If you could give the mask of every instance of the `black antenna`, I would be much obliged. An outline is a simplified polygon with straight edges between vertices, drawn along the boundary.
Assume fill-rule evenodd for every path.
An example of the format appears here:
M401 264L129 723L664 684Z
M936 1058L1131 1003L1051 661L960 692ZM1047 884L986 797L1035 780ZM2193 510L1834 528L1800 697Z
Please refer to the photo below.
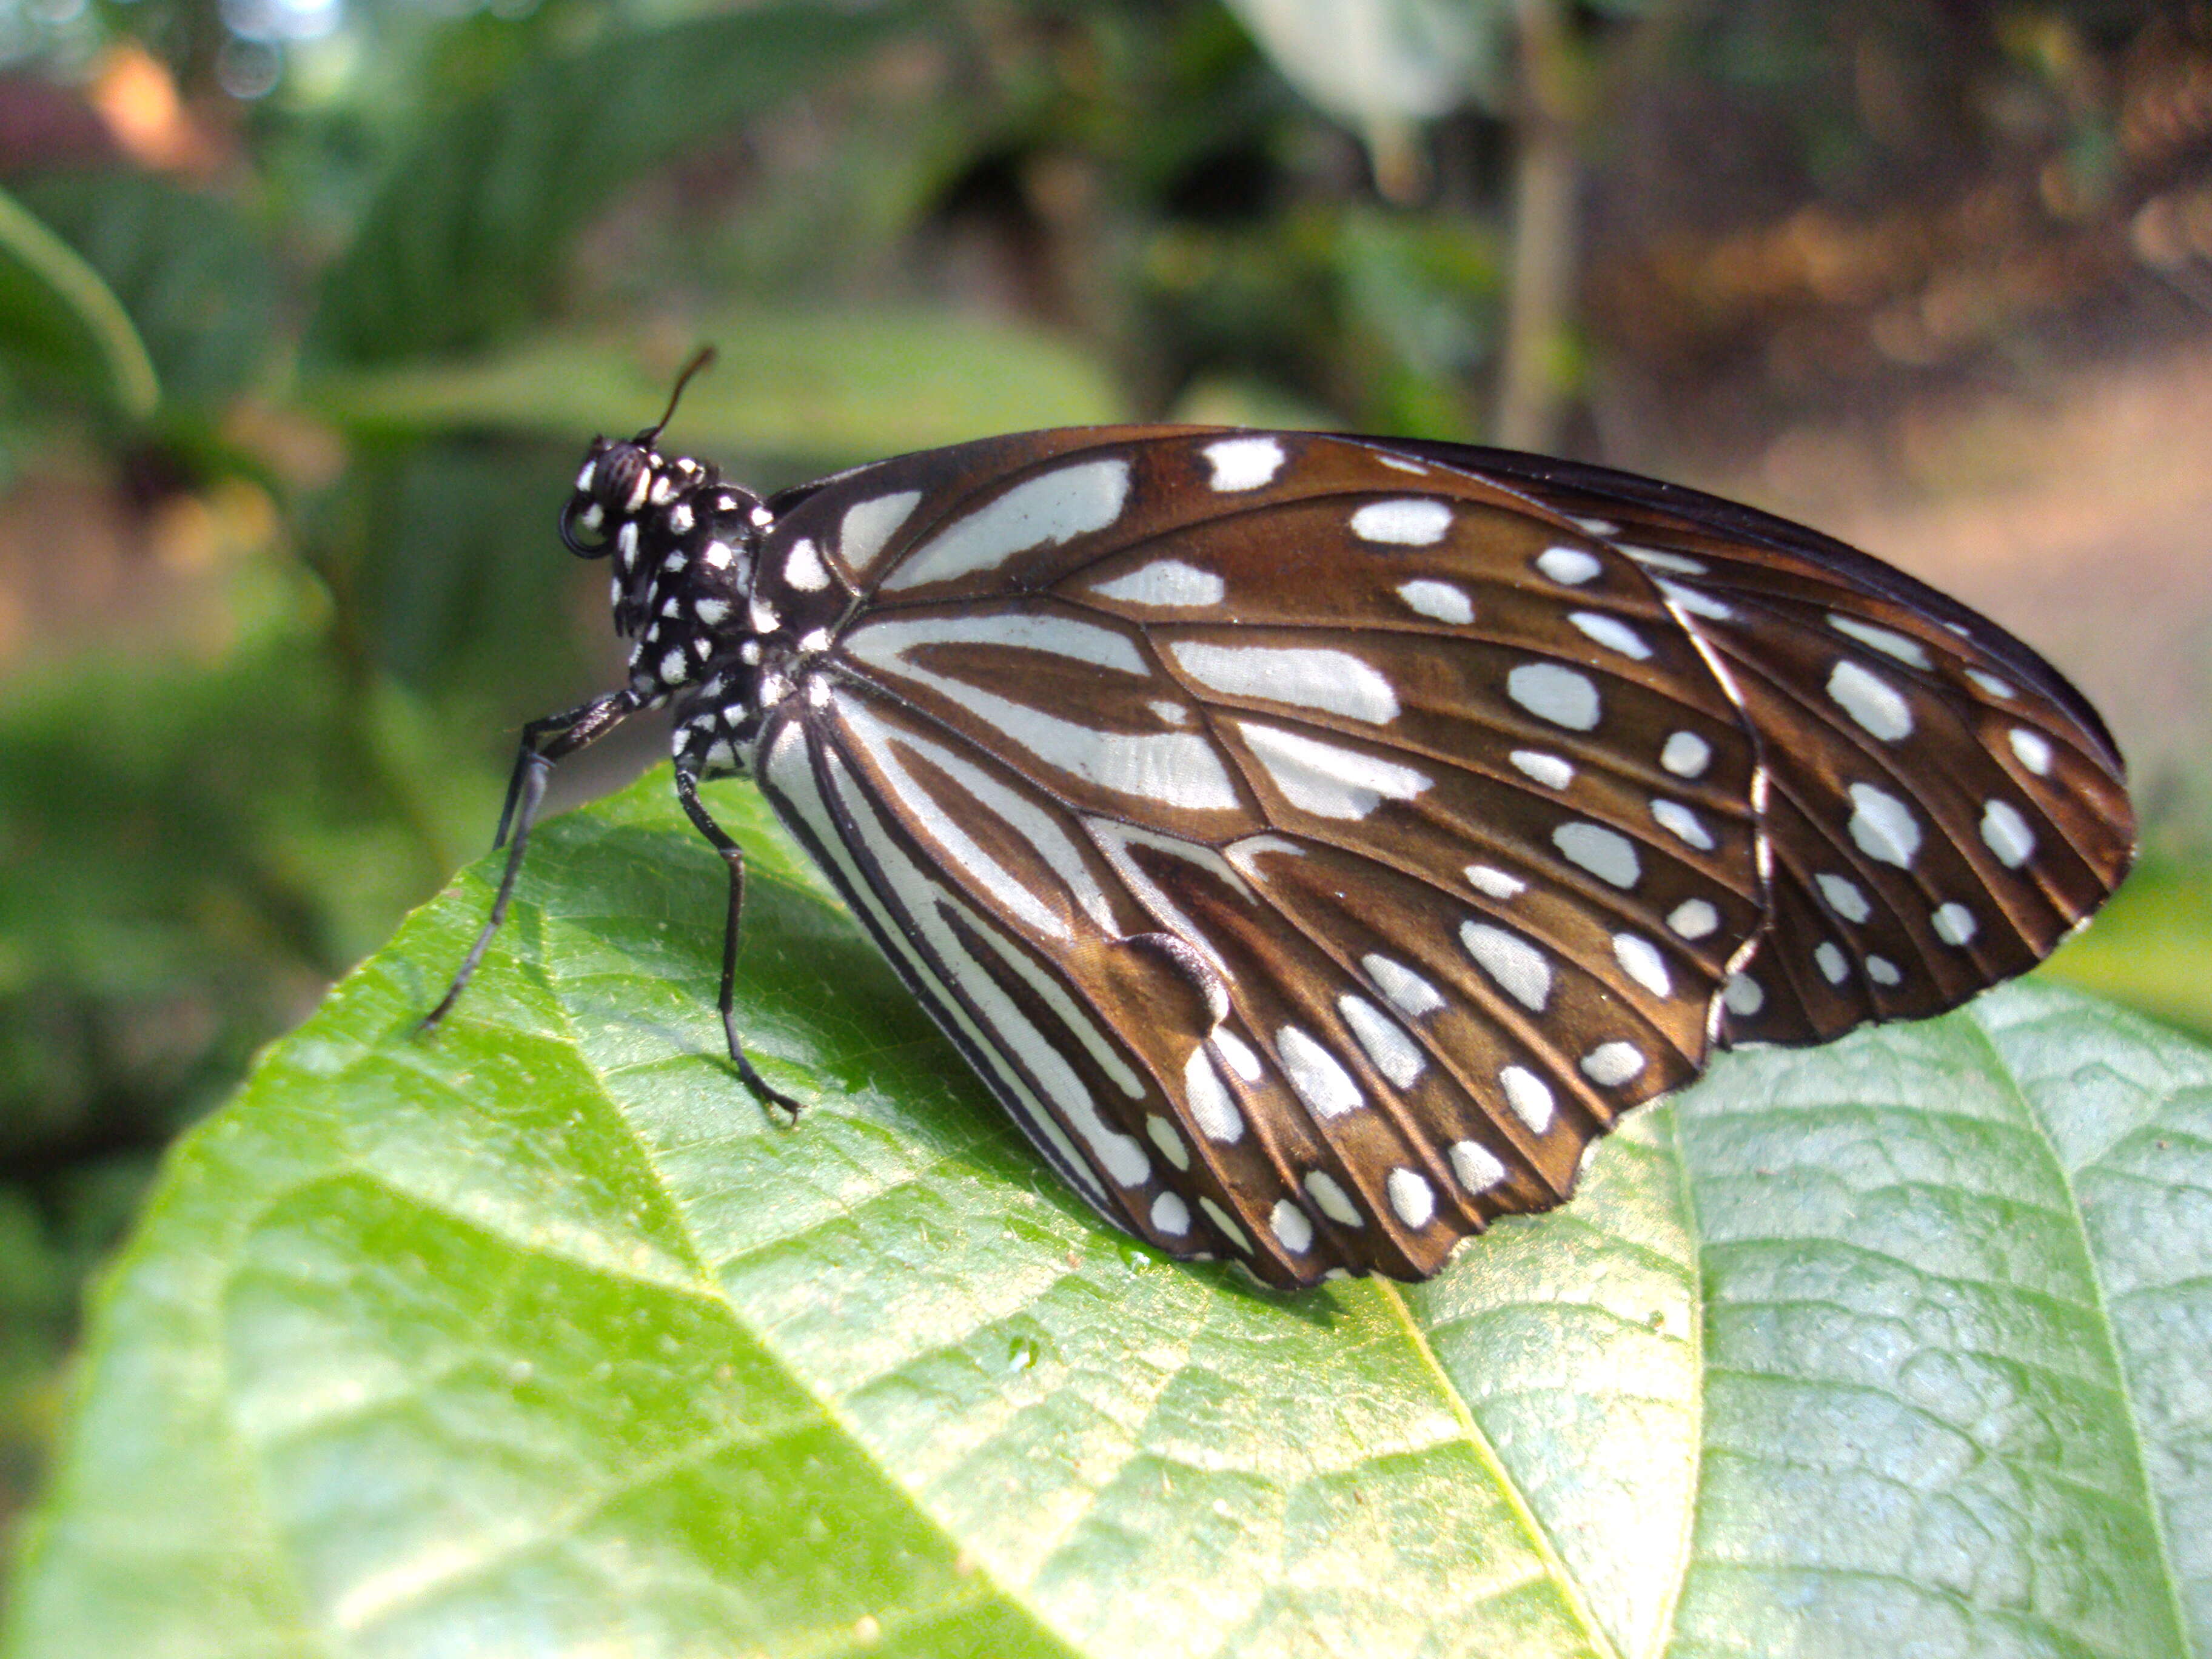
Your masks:
M659 421L639 434L635 441L640 444L648 444L657 441L660 434L672 418L682 394L691 378L714 361L717 354L714 347L710 344L701 348L680 373L672 391L666 409Z

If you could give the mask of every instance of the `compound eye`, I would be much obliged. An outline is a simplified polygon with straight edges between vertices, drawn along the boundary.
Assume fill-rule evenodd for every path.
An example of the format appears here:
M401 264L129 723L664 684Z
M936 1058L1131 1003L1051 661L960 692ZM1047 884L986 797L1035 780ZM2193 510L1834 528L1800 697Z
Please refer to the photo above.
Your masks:
M611 535L604 506L592 495L580 493L572 495L562 509L559 523L560 538L570 551L583 558L603 556L611 545Z

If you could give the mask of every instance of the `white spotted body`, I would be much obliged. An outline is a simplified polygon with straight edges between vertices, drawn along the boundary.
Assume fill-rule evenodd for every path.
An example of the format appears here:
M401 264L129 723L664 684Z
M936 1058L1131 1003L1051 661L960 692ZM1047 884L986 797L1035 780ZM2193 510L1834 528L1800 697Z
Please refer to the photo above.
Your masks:
M2087 708L2024 647L1873 561L1772 520L1620 475L1454 447L1170 427L1026 434L880 462L763 501L647 443L596 447L564 521L579 551L613 553L617 627L633 640L630 688L641 704L672 703L679 773L750 773L906 980L1046 1158L1102 1216L1180 1257L1228 1257L1278 1285L1347 1271L1421 1278L1496 1214L1547 1207L1569 1194L1589 1144L1631 1107L1687 1081L1729 1042L1822 1041L1863 1021L1934 1013L2039 957L2111 889L2133 848L2117 758Z

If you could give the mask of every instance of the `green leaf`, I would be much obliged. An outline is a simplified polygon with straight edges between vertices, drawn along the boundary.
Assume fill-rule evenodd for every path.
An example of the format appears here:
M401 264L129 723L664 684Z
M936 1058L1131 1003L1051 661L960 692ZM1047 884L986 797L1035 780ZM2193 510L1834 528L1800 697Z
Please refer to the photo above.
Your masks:
M343 258L329 271L309 337L310 355L361 365L479 348L541 313L564 281L567 243L622 186L711 134L794 94L913 21L891 8L864 12L797 0L780 0L657 30L618 33L578 54L531 64L502 88L434 125L396 165Z
M1257 1291L1226 1269L1178 1267L1101 1227L1046 1174L739 785L714 794L756 860L740 993L755 1055L774 1079L821 1102L795 1131L774 1127L730 1077L714 1013L720 867L682 824L659 773L605 805L549 823L486 970L441 1039L411 1036L487 905L491 866L477 866L265 1058L239 1099L179 1146L138 1237L101 1294L67 1456L11 1607L19 1659L94 1654L1232 1654L2171 1656L2212 1654L2212 1052L2066 990L2015 985L1940 1022L1866 1032L1825 1050L1744 1054L1603 1144L1573 1205L1496 1229L1429 1286L1347 1282L1301 1298Z
M234 204L214 193L188 190L161 176L118 169L50 173L24 185L24 202L70 240L118 298L145 343L135 349L150 359L143 368L123 362L115 372L137 384L155 371L170 403L218 410L253 382L272 350L270 319L283 307L278 272L262 236ZM116 346L128 359L133 347Z
M159 385L151 359L122 304L88 263L14 197L0 191L0 350L61 373L132 420L150 416L159 400Z
M2079 988L2159 1016L2201 1037L2212 1037L2212 867L2151 853L2144 857L2094 927L2067 943L2051 960L2049 972Z
M702 454L799 456L842 464L1024 428L1112 422L1124 412L1105 370L1074 348L1035 330L920 309L727 313L702 325L699 340L715 345L718 361L687 387L672 439ZM304 398L323 416L356 428L422 433L474 429L555 437L580 447L600 432L634 432L659 417L680 361L650 364L632 349L575 337L539 336L508 352L473 360L325 375L305 388Z

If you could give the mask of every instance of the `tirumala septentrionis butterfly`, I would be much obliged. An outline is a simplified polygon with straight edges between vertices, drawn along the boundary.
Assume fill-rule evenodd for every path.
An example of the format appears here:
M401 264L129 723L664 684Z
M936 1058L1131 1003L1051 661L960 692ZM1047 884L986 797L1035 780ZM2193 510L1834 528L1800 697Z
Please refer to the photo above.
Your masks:
M677 795L731 872L720 1000L732 1058L757 1097L797 1111L746 1060L731 1009L743 856L698 800L699 779L747 774L1041 1154L1105 1219L1180 1258L1234 1258L1272 1285L1308 1285L1335 1271L1425 1278L1493 1215L1545 1209L1567 1197L1586 1147L1633 1106L1686 1083L1729 1045L1821 1042L1867 1022L1932 1016L2038 963L2098 907L2128 870L2136 835L2119 755L2094 709L2039 657L1987 620L1885 564L1808 530L1698 493L1595 467L1440 442L1157 425L1038 431L921 452L762 498L658 446L666 417L629 442L594 442L560 521L569 549L611 561L614 626L634 642L625 687L526 727L500 833L512 851L493 914L431 1024L450 1009L503 915L550 764L644 708L672 707Z

